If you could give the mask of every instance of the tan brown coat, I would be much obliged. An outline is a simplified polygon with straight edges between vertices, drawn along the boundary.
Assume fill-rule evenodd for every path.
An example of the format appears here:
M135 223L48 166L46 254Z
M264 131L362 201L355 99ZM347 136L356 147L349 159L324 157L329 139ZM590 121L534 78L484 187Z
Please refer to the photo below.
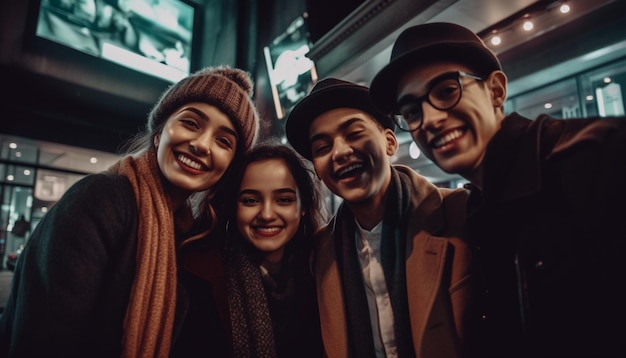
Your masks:
M406 279L413 344L418 358L449 357L462 357L465 350L466 328L471 315L474 281L471 273L472 257L470 247L462 238L465 203L468 195L464 189L453 190L437 188L407 166L393 166L397 171L408 174L412 181L410 225L407 236ZM348 331L341 275L338 265L334 237L342 234L354 237L355 233L344 233L334 232L334 220L319 233L317 238L314 264L324 345L328 357L350 357L348 345Z

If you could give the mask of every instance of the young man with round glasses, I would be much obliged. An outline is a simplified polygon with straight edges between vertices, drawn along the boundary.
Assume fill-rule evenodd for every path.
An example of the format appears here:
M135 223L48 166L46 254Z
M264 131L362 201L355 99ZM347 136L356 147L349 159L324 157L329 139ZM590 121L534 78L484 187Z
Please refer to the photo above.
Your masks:
M386 114L394 115L401 128L409 131L423 153L446 172L459 174L471 182L471 192L467 210L467 226L478 260L484 288L480 299L483 308L477 323L476 357L626 357L626 290L623 283L626 276L626 129L626 118L588 118L562 120L543 115L532 120L515 113L505 114L503 108L507 91L507 78L498 59L472 31L452 23L430 23L407 28L396 39L389 64L382 68L372 81L370 95L375 105Z

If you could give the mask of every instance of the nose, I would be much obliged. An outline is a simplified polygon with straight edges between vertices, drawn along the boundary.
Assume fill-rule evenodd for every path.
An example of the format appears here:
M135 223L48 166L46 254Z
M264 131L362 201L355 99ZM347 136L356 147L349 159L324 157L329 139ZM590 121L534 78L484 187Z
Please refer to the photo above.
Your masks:
M195 155L207 155L210 153L211 135L208 133L204 133L189 142L189 148L191 153Z
M427 100L422 103L422 129L426 130L440 127L442 122L447 116L447 111L438 109L431 105Z
M340 138L334 141L333 145L332 160L338 162L340 162L346 159L351 155L352 155L353 151L352 147L344 139Z
M275 216L275 212L272 201L264 201L262 205L261 210L259 213L259 218L264 221L271 221Z

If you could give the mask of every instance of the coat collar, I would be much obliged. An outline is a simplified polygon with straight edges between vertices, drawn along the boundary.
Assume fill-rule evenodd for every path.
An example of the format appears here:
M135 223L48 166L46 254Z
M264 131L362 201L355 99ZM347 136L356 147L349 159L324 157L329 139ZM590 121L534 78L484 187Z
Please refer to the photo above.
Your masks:
M404 175L408 179L410 184L408 189L410 194L409 215L410 220L409 231L407 236L411 237L417 233L417 231L424 230L431 233L438 233L444 228L445 222L444 213L442 209L443 196L441 190L422 176L417 174L414 170L407 166L401 165L394 165L393 168L399 175Z
M413 235L420 230L425 230L432 233L439 232L445 225L444 213L441 207L443 199L441 188L439 188L417 173L410 167L403 165L392 165L392 172L393 180L398 180L402 183L407 183L409 195L409 215L411 223L410 228L414 228L415 232L409 232L408 235ZM337 214L354 216L348 206L343 201L337 210ZM392 198L388 197L385 203L386 207L390 205L397 205L396 198ZM334 225L334 219L329 224L333 230L337 229ZM403 176L406 180L400 180L398 176Z

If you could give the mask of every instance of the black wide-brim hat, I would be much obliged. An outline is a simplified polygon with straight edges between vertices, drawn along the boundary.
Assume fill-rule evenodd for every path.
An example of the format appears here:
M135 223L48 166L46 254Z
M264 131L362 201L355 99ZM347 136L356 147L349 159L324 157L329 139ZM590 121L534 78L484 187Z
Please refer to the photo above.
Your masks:
M327 78L317 82L309 94L296 104L290 113L286 121L285 127L287 139L291 145L299 154L308 159L312 160L309 136L310 125L315 118L330 110L340 108L352 108L364 111L369 114L385 128L395 130L395 125L392 118L383 114L371 103L368 88L358 84L333 78Z
M396 104L397 87L400 77L407 72L422 65L436 61L450 61L466 65L477 75L487 77L491 72L502 69L500 62L497 57L474 32L462 26L452 23L436 22L417 25L405 29L398 37L393 46L389 64L384 67L375 75L370 86L370 95L375 106L384 113L391 114Z

